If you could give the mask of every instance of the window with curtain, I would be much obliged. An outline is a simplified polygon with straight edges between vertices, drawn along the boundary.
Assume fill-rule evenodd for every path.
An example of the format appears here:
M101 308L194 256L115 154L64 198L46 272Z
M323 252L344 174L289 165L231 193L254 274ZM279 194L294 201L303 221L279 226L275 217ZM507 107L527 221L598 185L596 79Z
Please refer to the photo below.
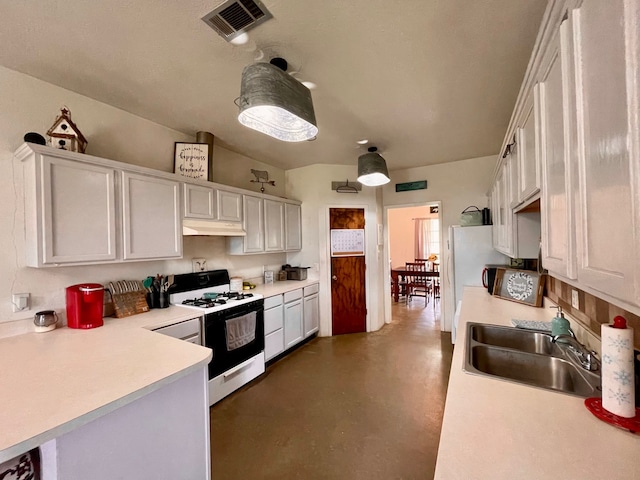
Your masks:
M415 258L421 258L426 259L432 254L436 254L440 259L439 222L437 218L419 218L415 220Z

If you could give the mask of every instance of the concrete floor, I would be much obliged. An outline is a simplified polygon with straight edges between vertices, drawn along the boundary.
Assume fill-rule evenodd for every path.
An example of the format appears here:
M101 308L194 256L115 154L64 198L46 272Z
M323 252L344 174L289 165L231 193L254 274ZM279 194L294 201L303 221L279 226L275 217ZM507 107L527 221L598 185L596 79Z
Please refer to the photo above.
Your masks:
M353 479L433 479L452 352L450 333L440 333L439 307L435 313L432 302L425 308L421 299L414 299L410 305L394 304L392 312L393 322L377 332L315 339L269 367L264 375L211 408L212 479L216 480L291 479Z

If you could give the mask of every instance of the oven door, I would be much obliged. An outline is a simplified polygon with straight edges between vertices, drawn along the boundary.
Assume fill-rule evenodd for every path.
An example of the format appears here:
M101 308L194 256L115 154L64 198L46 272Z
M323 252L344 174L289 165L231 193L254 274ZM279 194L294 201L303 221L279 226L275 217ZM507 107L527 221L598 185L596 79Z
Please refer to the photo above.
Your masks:
M213 378L256 355L264 350L264 299L255 301L209 314L205 315L205 345L213 350L213 357L208 367L209 371L209 379Z

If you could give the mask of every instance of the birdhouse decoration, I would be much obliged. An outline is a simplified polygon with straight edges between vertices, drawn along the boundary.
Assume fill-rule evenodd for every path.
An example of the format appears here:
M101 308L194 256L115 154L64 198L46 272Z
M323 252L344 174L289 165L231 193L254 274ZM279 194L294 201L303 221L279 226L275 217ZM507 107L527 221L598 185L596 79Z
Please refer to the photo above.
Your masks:
M47 132L51 146L55 148L76 152L84 153L87 145L87 141L76 125L71 119L71 113L69 109L63 107L60 114L56 119L52 126Z

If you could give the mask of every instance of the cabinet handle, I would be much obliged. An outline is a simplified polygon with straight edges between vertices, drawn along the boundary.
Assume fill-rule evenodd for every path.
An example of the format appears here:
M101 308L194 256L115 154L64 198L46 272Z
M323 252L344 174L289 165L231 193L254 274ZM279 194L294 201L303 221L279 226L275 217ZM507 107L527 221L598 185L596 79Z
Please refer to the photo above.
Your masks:
M255 361L255 357L250 359L238 365L232 369L226 372L223 376L224 380L225 380L230 377L249 366Z
M333 275L332 278L332 280L336 281L338 279L336 275Z

